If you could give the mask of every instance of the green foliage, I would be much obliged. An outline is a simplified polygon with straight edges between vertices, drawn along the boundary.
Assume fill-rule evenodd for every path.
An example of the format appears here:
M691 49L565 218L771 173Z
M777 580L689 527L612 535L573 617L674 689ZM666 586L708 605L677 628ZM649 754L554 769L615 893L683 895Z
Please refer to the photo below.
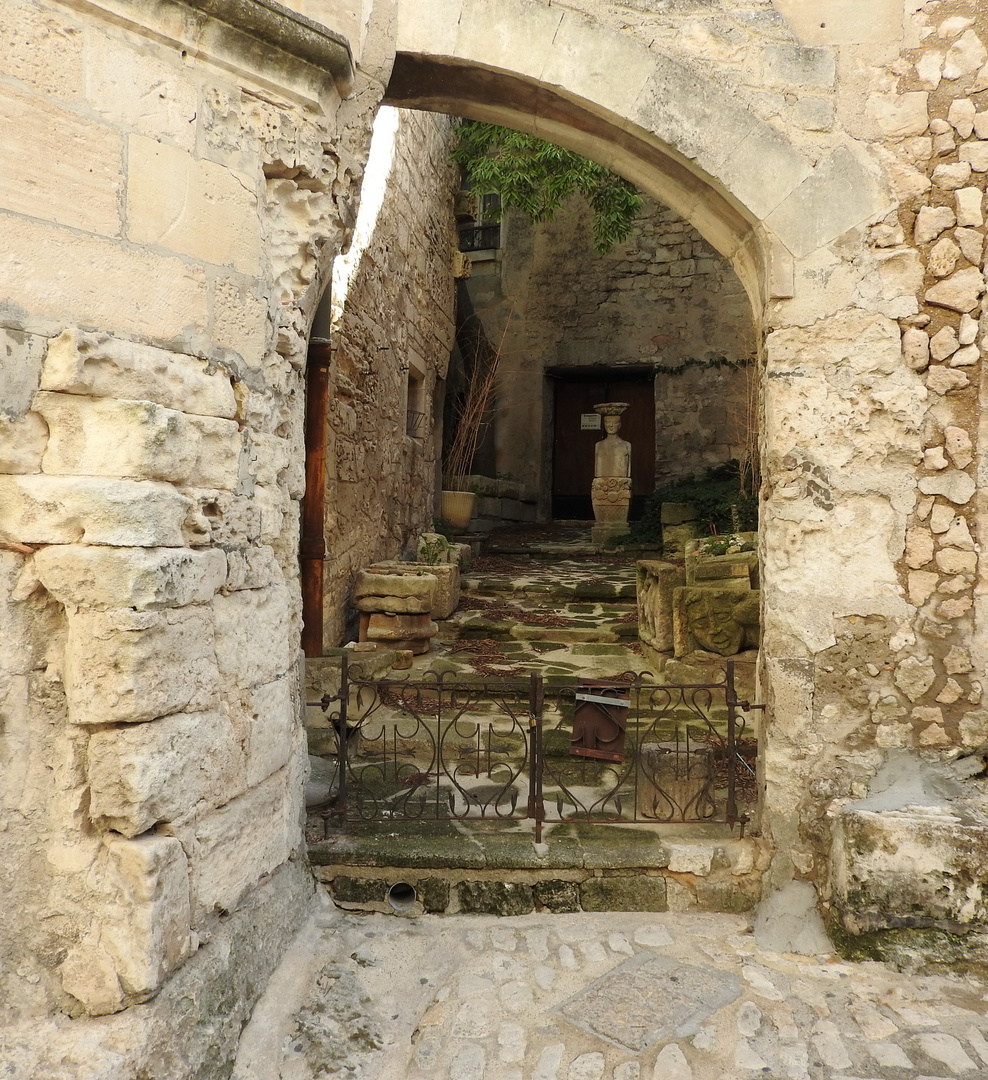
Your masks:
M518 208L534 222L549 221L565 201L578 192L587 199L593 210L593 240L596 250L602 254L629 236L643 202L635 186L588 159L531 135L480 121L463 121L457 129L458 140L453 152L454 159L465 171L471 188L478 192L492 191L500 194L503 208Z
M431 539L421 541L418 550L418 562L431 565L436 565L446 562L448 553L451 549L452 545L446 537L440 534Z
M738 461L733 460L710 468L700 476L660 487L647 497L641 518L632 524L628 542L662 542L661 510L663 502L693 504L697 513L697 524L700 532L735 533L742 531L756 531L758 526L758 493L743 490Z
M756 545L736 534L716 534L701 540L698 548L699 552L705 555L719 555L756 551Z

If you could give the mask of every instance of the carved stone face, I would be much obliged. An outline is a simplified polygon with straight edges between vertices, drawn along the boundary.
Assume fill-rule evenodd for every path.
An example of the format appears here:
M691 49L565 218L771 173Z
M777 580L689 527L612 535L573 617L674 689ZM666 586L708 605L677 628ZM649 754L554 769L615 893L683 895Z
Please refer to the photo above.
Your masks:
M604 415L603 422L604 429L607 434L616 434L620 430L621 422L621 417L614 415Z
M734 655L740 651L745 637L745 628L737 617L735 602L729 597L712 591L709 595L693 595L687 603L687 613L690 632L703 649L725 656Z

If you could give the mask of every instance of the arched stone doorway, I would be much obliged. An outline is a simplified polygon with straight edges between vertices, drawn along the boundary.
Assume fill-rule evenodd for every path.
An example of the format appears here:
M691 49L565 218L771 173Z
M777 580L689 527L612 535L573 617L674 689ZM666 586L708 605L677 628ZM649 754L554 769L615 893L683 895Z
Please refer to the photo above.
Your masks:
M493 122L539 135L606 165L685 217L732 264L751 300L755 326L763 337L772 330L774 304L795 294L794 265L846 233L883 215L886 197L871 171L851 152L841 149L823 157L804 153L780 129L764 122L721 87L674 60L599 26L590 31L581 16L521 0L504 0L495 11L475 0L439 0L432 4L400 6L397 51L384 102ZM774 520L772 498L762 505L762 536L768 553L763 584L763 675L769 700L781 704L786 723L796 721L813 691L805 676L806 643L792 649L791 640L806 637L798 595L807 585L774 587L772 545L787 527ZM788 750L776 755L772 725L764 733L763 828L782 850L776 883L786 881L793 871L787 848L801 845L791 821L803 787ZM792 401L775 401L767 378L763 459L771 467L772 448L782 429L800 426L798 419L785 415ZM876 331L884 350L897 348L895 328L876 327L867 319L853 331ZM774 364L770 351L760 350L763 372Z

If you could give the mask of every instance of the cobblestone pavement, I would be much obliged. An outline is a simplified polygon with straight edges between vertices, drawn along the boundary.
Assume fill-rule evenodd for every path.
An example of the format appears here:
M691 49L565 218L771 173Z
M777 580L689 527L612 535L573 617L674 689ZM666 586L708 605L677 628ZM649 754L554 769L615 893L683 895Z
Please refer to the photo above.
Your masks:
M656 913L583 913L571 915L400 917L343 913L325 903L284 963L246 1031L234 1080L313 1080L317 1077L357 1077L378 1080L792 1080L919 1080L988 1077L988 986L970 976L906 976L877 963L848 964L831 957L810 958L765 951L757 945L745 918L731 915Z

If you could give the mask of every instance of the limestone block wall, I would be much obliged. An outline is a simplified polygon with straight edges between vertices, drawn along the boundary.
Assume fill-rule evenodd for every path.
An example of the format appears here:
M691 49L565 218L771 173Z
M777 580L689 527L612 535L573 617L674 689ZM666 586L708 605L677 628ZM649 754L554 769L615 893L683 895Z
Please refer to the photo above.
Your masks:
M350 592L358 570L375 562L400 557L411 538L432 528L437 452L436 418L441 416L441 400L435 405L447 368L453 337L453 263L456 241L452 202L459 175L449 156L452 123L447 117L398 109L391 162L379 213L367 243L360 248L345 297L334 297L333 351L327 453L327 556L324 599L324 643L331 647L347 641ZM413 435L406 431L407 410L424 413Z
M543 415L551 415L542 378L546 368L645 365L655 370L656 436L656 483L692 475L735 454L747 398L747 375L720 362L752 360L758 350L750 303L732 267L682 217L648 197L630 238L601 257L591 246L591 207L580 197L572 199L551 222L533 226L523 215L509 212L502 227L502 250L498 264L477 264L469 288L492 341L501 343L499 410L496 420L497 472L510 474L535 487L549 483Z
M344 104L331 73L181 8L158 5L60 5L7 3L0 14L0 145L10 168L0 196L0 787L5 887L0 913L0 1024L5 1068L22 1076L224 1077L240 1029L311 896L300 823L306 759L300 716L298 523L303 484L302 408L306 326L327 260L345 243L379 84L360 75L358 98Z

